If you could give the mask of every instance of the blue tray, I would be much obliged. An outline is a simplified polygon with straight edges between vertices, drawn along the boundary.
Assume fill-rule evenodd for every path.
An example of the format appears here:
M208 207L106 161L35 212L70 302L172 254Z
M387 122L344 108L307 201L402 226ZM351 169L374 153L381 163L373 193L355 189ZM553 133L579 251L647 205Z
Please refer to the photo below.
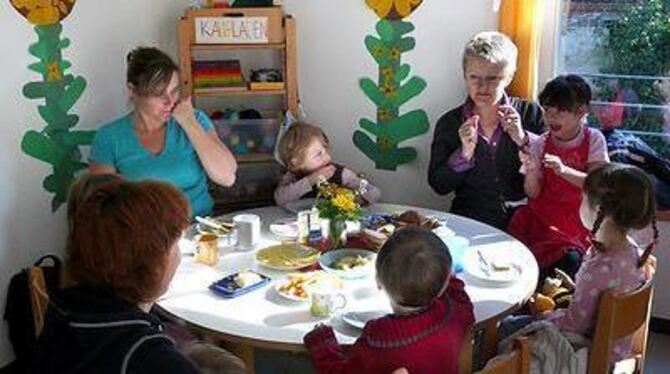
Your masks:
M259 288L269 283L271 279L269 277L256 273L262 278L259 282L241 288L234 280L237 275L237 273L227 276L213 283L209 287L209 289L218 295L225 298L234 298L250 292Z

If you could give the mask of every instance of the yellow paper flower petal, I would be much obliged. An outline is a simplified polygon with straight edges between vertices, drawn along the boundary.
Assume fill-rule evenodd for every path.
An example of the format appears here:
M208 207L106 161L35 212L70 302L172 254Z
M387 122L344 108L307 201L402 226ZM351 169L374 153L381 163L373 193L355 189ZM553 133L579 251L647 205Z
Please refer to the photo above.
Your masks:
M390 12L393 6L394 0L366 0L366 4L375 11L379 18L385 18Z

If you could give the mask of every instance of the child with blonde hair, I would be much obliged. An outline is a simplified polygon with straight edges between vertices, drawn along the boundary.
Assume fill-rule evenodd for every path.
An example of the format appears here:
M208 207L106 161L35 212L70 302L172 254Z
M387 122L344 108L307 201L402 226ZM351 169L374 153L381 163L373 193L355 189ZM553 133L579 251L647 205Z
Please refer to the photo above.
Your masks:
M362 198L368 203L374 203L379 200L381 193L378 189L346 167L332 162L329 140L321 129L313 125L302 123L296 123L289 128L279 141L279 157L288 171L283 177L274 194L275 200L278 205L284 205L290 202L303 198L316 196L316 187L318 182L322 180L349 188L362 190Z

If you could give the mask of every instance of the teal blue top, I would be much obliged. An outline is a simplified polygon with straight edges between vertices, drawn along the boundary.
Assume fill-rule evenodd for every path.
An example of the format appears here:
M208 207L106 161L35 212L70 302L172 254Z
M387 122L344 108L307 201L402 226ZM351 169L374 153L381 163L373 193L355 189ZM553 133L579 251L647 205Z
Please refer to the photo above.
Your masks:
M164 148L160 153L153 155L141 144L135 133L131 115L129 114L100 128L94 137L88 161L113 167L117 172L129 180L157 180L170 183L182 191L188 198L194 215L207 215L211 213L213 206L213 201L208 191L207 176L195 150L185 132L173 117L167 123ZM204 112L196 110L196 118L206 133L215 127Z

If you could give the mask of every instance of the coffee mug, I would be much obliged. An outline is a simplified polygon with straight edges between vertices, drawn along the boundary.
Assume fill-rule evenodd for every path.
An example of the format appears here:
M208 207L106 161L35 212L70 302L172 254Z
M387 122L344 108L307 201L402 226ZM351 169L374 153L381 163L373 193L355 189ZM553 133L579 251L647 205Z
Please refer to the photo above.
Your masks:
M210 266L216 266L219 260L218 237L212 234L204 234L199 237L196 242L196 248L195 261Z
M236 247L241 250L250 250L256 245L260 238L260 232L261 224L259 216L252 214L241 214L233 217L233 221L237 234L237 243Z
M345 307L347 303L346 298L342 293L332 291L314 290L310 290L311 304L310 311L312 315L319 317L328 317L336 311Z

